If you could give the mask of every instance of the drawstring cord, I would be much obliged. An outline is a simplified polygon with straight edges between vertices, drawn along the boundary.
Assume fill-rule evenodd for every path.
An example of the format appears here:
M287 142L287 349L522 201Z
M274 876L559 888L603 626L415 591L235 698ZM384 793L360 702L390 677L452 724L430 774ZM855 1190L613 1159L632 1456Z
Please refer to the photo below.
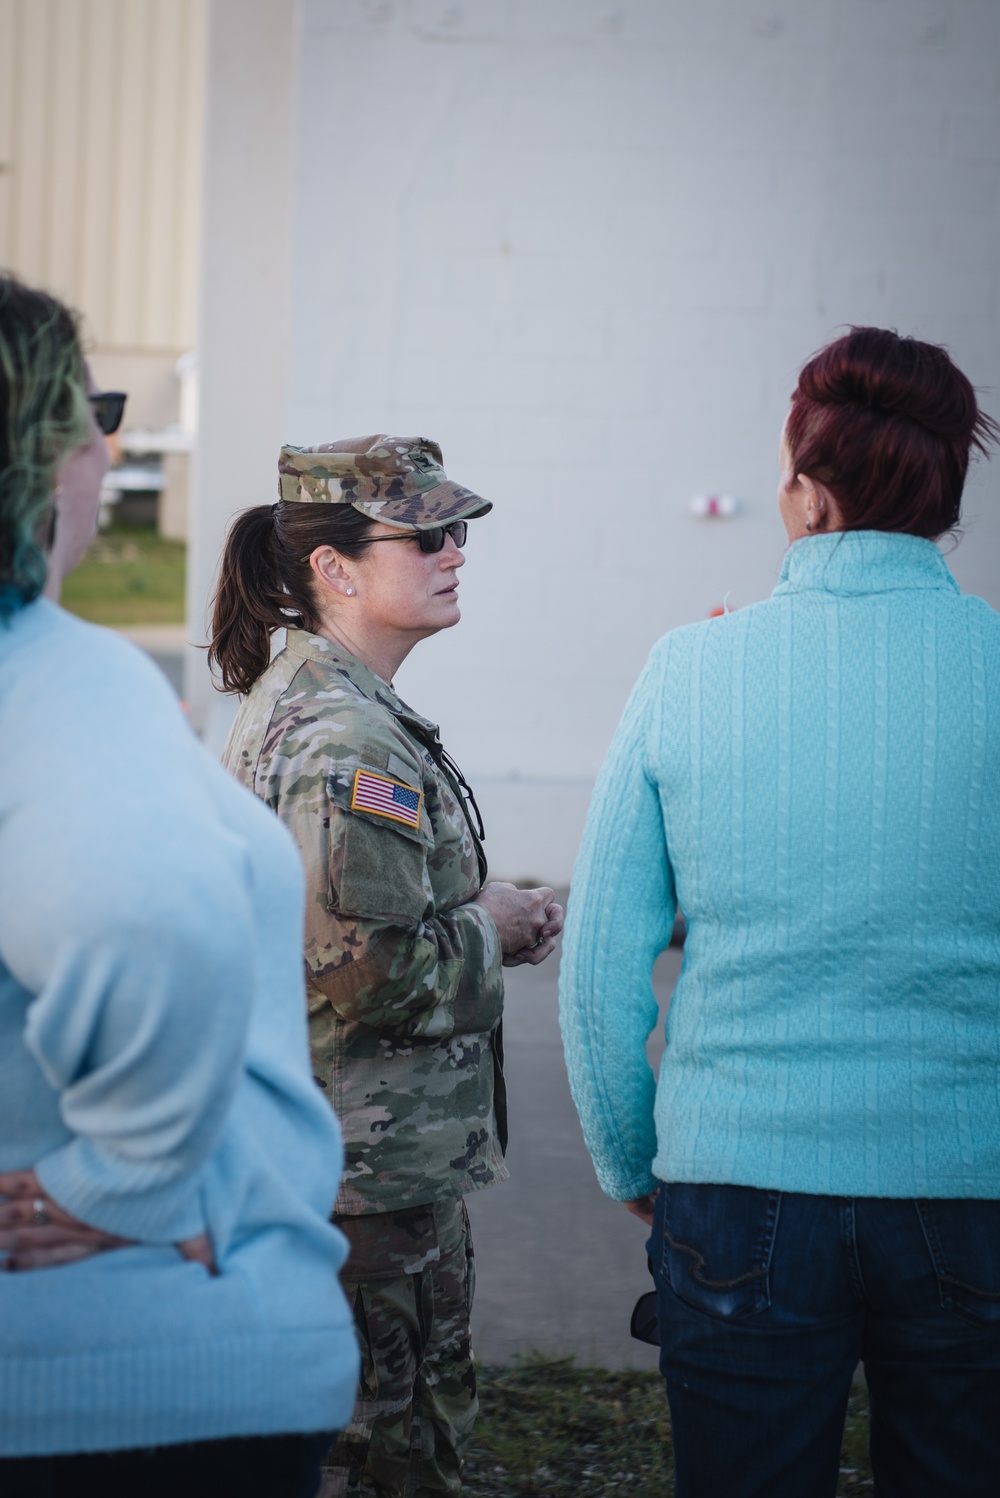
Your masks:
M485 830L482 817L471 786L455 761L444 749L439 740L433 746L431 752L446 775L452 779L457 789L460 803L475 844L481 886L485 884L488 874L488 866L482 844L485 839ZM470 814L470 805L475 817L474 825Z
M471 786L452 756L441 746L440 751L441 759L444 765L453 775L457 781L463 796L471 806L475 815L477 832L480 840L484 842L486 834L481 814Z

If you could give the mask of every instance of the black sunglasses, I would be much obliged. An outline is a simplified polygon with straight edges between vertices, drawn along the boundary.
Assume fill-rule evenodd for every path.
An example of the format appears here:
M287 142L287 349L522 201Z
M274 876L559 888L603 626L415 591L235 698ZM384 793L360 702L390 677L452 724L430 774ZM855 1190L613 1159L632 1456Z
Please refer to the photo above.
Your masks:
M457 520L444 525L422 530L407 531L398 535L366 538L371 541L417 540L422 553L438 553L443 549L446 536L451 536L457 548L461 549L466 542L468 526L465 520Z
M95 421L100 431L107 437L117 431L121 423L127 398L127 393L113 391L91 394L89 398L93 411Z

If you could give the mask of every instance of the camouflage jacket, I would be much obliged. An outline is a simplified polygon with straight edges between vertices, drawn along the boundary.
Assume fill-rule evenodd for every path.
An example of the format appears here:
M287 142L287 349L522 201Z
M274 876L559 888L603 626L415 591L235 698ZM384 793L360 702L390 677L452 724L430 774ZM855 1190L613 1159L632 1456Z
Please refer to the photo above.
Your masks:
M351 656L322 637L295 630L242 704L223 757L227 768L276 812L298 842L306 870L305 960L313 1068L344 1126L345 1172L336 1210L349 1215L401 1209L466 1193L504 1178L505 1110L499 1029L503 998L501 955L495 925L475 899L482 882L481 848L466 814L461 788L444 762L436 727L410 710L382 680Z

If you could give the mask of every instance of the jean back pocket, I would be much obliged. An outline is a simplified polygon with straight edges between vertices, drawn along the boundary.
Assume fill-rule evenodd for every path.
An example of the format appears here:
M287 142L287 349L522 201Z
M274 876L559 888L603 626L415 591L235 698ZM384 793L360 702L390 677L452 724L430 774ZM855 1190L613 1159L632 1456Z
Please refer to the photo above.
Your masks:
M770 1267L780 1210L781 1192L741 1186L675 1183L663 1189L662 1273L675 1294L692 1308L721 1319L743 1319L766 1309L770 1303Z
M1000 1325L1000 1201L985 1199L925 1199L914 1202L935 1270L942 1305L964 1319L987 1325Z

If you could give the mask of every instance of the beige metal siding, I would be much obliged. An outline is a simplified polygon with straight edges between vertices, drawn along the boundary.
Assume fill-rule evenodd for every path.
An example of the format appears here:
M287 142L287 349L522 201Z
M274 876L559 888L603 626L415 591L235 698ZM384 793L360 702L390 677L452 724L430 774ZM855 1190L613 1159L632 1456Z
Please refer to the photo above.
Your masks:
M85 313L89 332L101 349L179 351L194 345L200 191L205 0L0 0L0 263L57 292Z

